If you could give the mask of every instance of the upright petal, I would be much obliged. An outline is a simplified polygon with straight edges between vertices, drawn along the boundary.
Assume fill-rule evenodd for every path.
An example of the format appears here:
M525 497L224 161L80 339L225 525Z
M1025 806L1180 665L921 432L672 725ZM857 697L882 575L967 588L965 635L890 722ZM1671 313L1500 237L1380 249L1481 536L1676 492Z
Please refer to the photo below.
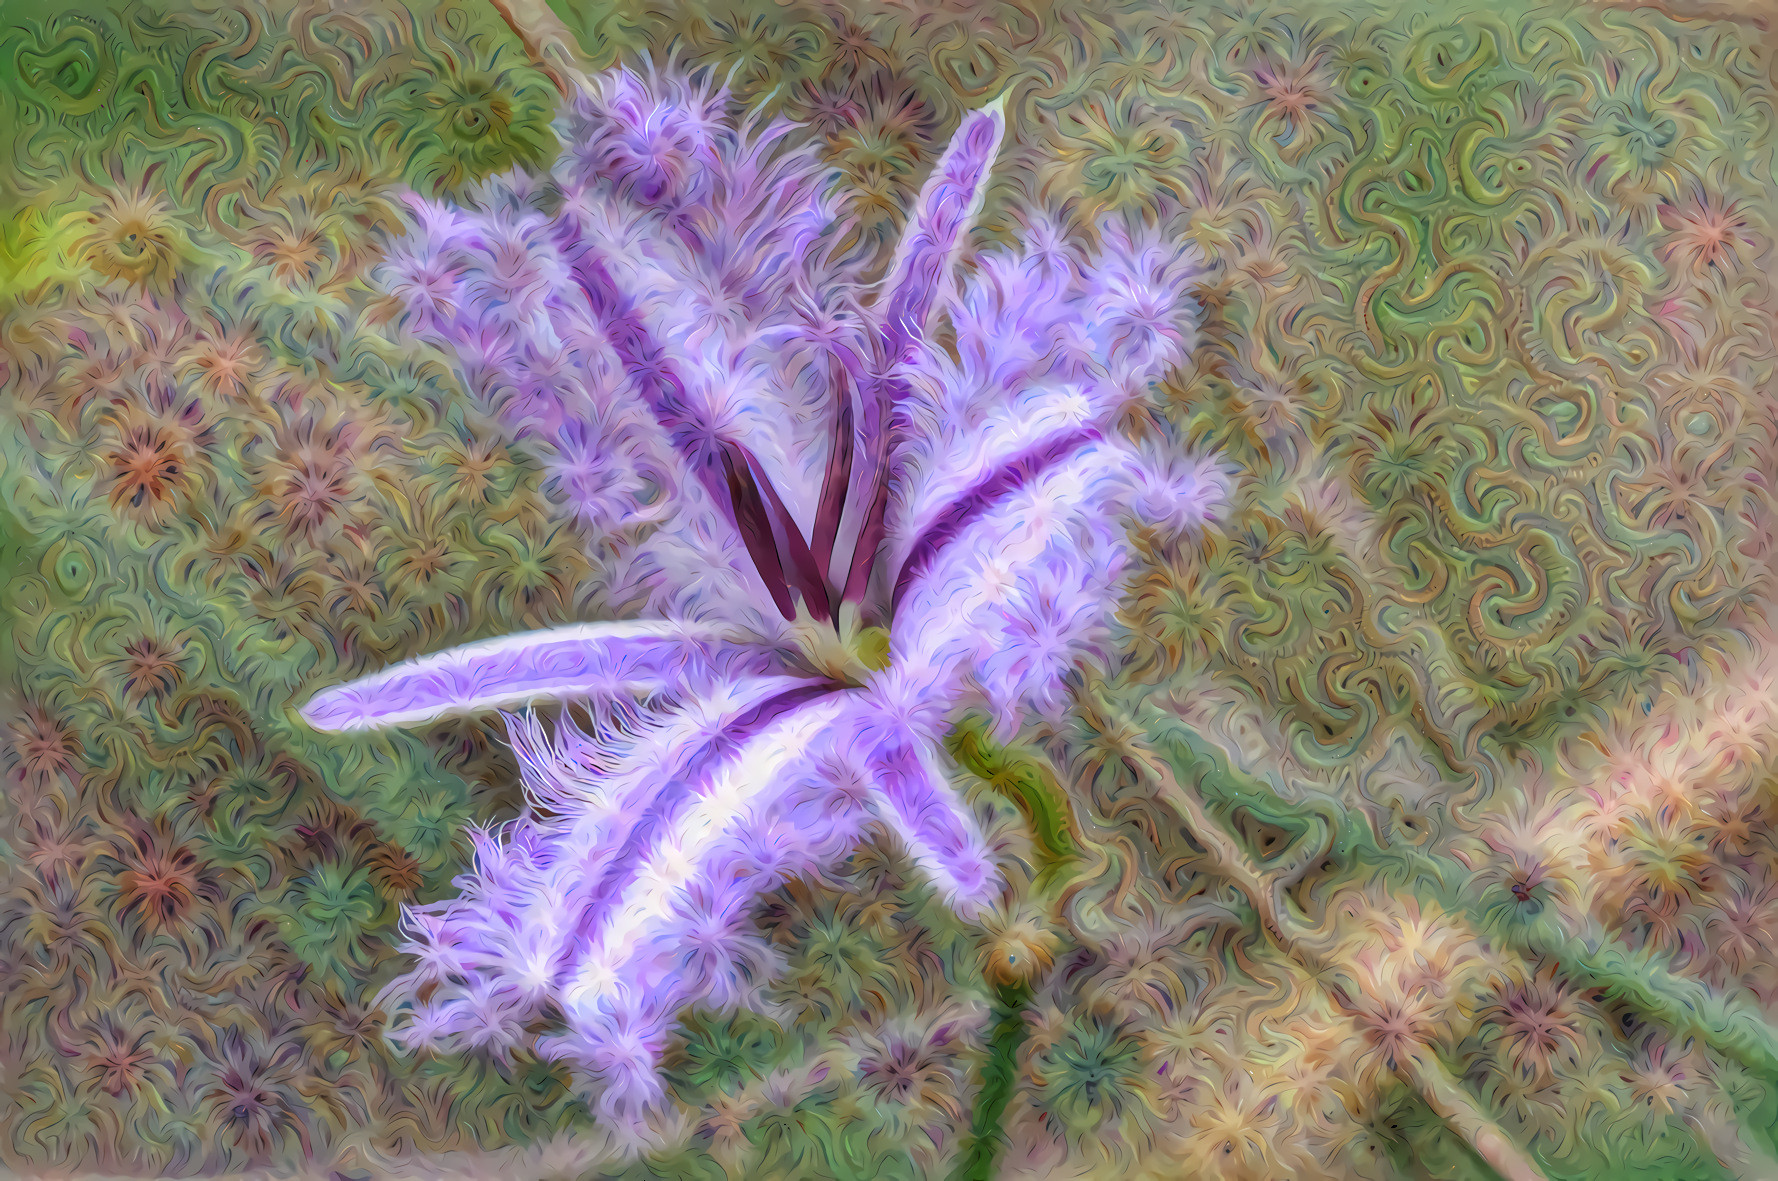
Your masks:
M1105 509L1124 487L1119 474L1129 452L1113 443L1090 442L1041 470L1031 480L997 494L970 523L938 548L924 568L908 584L896 607L891 654L892 669L897 679L938 686L954 682L980 654L984 639L999 622L998 609L1008 601L1021 576L1054 547L1063 558L1078 548L1077 531L1106 532L1113 527Z
M900 486L888 552L897 600L932 557L980 514L1048 468L1067 459L1097 438L1086 399L1069 389L1034 391L976 429L933 430L934 437L946 437L947 446L930 450L921 462L911 463L900 473Z
M1101 227L1103 249L1088 273L1088 295L1083 331L1114 382L1136 397L1170 368L1182 362L1194 344L1200 310L1188 289L1203 272L1203 259L1194 246L1170 239L1154 228L1133 232L1120 221L1110 220Z
M591 709L591 725L584 730L566 710L556 721L552 736L534 712L508 716L508 740L518 759L521 777L530 798L549 812L579 824L586 816L631 811L673 796L675 786L697 760L745 731L746 722L774 701L805 696L822 683L808 678L730 671L719 664L707 676L700 673L683 685L680 699L664 710L643 709L625 701Z
M899 360L906 345L925 336L927 322L961 246L985 198L988 177L1005 133L1004 96L966 115L919 195L897 250L884 291L882 323L890 362Z
M885 531L885 520L897 457L893 444L897 406L909 396L908 382L899 369L925 337L929 318L951 273L958 252L985 197L988 177L1005 129L1004 96L967 115L922 190L891 265L879 305L882 371L871 376L859 393L863 411L859 425L866 463L860 516L842 594L843 602L861 603L870 591Z

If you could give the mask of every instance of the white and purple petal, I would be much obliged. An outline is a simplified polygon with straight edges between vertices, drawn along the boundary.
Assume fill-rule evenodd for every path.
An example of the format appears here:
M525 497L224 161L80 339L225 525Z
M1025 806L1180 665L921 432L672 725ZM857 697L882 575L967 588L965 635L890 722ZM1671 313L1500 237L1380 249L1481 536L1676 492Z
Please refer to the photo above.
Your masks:
M724 633L710 625L666 620L627 620L579 624L481 641L404 662L376 674L316 694L302 710L303 718L320 730L353 730L414 725L446 715L505 708L540 700L645 698L675 689L694 667L707 665Z
M985 200L988 178L1005 132L1004 95L985 106L967 113L922 189L898 245L884 289L882 321L890 359L899 360L906 345L925 337L929 316L941 298L957 256Z
M1001 886L996 866L977 823L949 779L942 756L930 740L906 730L885 740L872 759L876 772L874 798L877 814L906 845L914 861L928 876L947 905L965 918L972 917L991 902Z
M853 700L854 692L841 690L799 704L755 731L693 787L691 797L661 828L645 849L640 849L623 886L600 908L589 932L588 946L562 996L570 1022L606 1007L614 994L634 991L635 973L625 969L632 961L667 951L659 942L679 900L701 876L733 831L766 809L819 752L822 736Z

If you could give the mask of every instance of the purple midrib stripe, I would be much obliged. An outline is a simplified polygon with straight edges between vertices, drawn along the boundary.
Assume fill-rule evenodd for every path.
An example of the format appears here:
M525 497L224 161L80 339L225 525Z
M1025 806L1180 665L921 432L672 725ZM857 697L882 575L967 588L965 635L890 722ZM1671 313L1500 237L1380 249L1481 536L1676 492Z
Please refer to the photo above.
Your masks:
M832 620L832 606L824 572L820 569L794 518L780 496L759 458L742 444L732 444L752 471L755 485L771 514L770 524L775 525L774 542L782 551L781 563L788 558L788 576L794 583L813 617L822 623Z
M558 247L568 262L570 272L588 300L596 319L631 382L673 444L709 492L720 511L732 515L728 491L711 457L691 444L696 432L685 416L686 390L661 345L655 340L606 267L598 248L583 238L572 218L564 218L556 233Z
M876 375L867 379L863 432L866 455L870 463L865 514L850 561L850 568L842 594L843 602L861 603L865 597L885 530L885 516L889 492L890 468L895 438L894 406L907 396L909 388L905 380L891 375Z
M718 735L689 756L636 823L598 881L583 897L576 933L583 938L590 937L611 900L636 879L645 860L646 851L662 828L671 823L698 794L693 785L707 784L711 774L746 741L795 707L833 691L828 685L809 685L780 693L741 714L722 727Z
M842 594L844 602L861 603L867 595L886 528L887 506L894 474L896 407L909 396L909 384L899 368L912 358L965 231L962 216L986 183L989 145L997 142L999 127L993 120L970 115L957 151L940 159L938 175L930 178L912 229L911 250L902 267L890 276L894 285L885 295L878 334L884 370L870 381L865 402L864 436L872 466L865 515Z
M792 584L817 619L831 618L830 594L808 546L758 461L744 445L728 439L713 448L688 413L686 388L661 343L656 340L606 267L597 247L584 239L570 218L557 230L557 244L634 387L720 511L738 531L754 565L782 617L793 620ZM782 555L778 533L784 533Z
M1021 488L1074 453L1083 445L1099 438L1099 432L1091 428L1081 428L1037 445L1017 455L989 474L957 498L916 539L896 577L892 598L891 611L897 610L910 585L931 563L938 553L995 503Z

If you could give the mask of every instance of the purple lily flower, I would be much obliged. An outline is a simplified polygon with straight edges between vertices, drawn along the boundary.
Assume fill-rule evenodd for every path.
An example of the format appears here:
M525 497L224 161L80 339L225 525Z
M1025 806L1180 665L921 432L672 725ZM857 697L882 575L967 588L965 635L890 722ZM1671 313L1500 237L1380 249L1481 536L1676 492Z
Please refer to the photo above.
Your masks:
M643 599L652 618L586 623L456 648L317 694L303 715L323 730L413 725L447 714L576 701L592 719L585 728L566 713L550 729L530 710L506 716L532 809L499 832L476 832L476 861L457 897L407 915L415 966L384 997L407 1014L402 1041L510 1049L540 1017L559 1012L566 1030L540 1047L577 1064L608 1117L630 1120L661 1095L656 1066L675 1014L689 1003L744 1004L772 975L771 955L747 917L758 893L844 858L873 816L899 837L946 902L967 918L997 896L1000 874L939 741L954 711L973 700L1015 729L1026 708L1053 709L1061 676L1101 641L1122 589L1127 518L1186 531L1213 513L1226 488L1213 464L1132 446L1114 426L1193 342L1195 254L1109 225L1091 258L1039 219L1024 250L989 254L960 282L957 257L980 208L1006 123L998 101L968 114L920 194L886 278L871 286L836 248L838 218L813 151L787 146L790 126L727 122L723 94L622 70L599 79L570 109L552 192L520 176L491 183L464 209L416 200L416 233L392 253L385 276L415 333L454 352L473 387L558 459L555 485L588 523L613 531L607 570L616 600ZM944 315L955 342L933 338Z

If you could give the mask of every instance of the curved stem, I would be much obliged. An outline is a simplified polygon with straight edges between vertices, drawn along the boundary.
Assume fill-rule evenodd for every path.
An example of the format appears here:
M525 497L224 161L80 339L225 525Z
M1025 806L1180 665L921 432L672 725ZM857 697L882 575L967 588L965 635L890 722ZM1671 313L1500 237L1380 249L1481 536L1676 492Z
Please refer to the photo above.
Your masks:
M1301 964L1313 980L1321 981L1328 960L1312 927L1292 913L1284 876L1263 870L1209 813L1198 793L1180 782L1167 759L1144 743L1136 757L1218 867L1219 871L1249 897L1262 930L1284 954ZM1545 1181L1541 1171L1475 1103L1457 1080L1427 1052L1408 1055L1396 1072L1420 1093L1433 1111L1506 1181ZM1341 1009L1349 1008L1337 991L1323 987Z
M1446 889L1440 903L1460 909L1518 953L1533 959L1548 959L1579 986L1602 988L1646 1017L1702 1042L1771 1082L1778 1083L1778 1030L1760 1015L1666 969L1652 957L1630 951L1598 926L1576 934L1551 917L1539 923L1489 924L1475 897ZM1203 824L1222 828L1197 801L1199 791L1212 791L1219 809L1247 808L1262 820L1289 829L1304 829L1318 819L1331 823L1335 831L1330 854L1341 861L1360 856L1373 863L1388 859L1407 875L1429 883L1465 881L1466 869L1448 858L1421 851L1386 850L1378 845L1362 815L1331 800L1297 803L1284 800L1265 786L1236 771L1221 750L1160 709L1143 712L1146 732L1173 768L1200 767L1205 771L1193 781L1198 790L1185 790L1180 807L1193 808Z
M1063 788L1041 755L1024 748L997 744L979 719L967 719L953 728L945 744L954 759L1019 808L1031 826L1043 864L1032 883L1032 891L1060 906L1089 873L1085 852L1096 849L1079 829ZM1032 979L1013 981L989 981L994 997L987 1055L981 1066L969 1137L950 1175L950 1181L990 1181L1000 1149L1005 1144L1004 1114L1018 1083L1018 1053L1029 1031L1024 1012L1035 992Z

